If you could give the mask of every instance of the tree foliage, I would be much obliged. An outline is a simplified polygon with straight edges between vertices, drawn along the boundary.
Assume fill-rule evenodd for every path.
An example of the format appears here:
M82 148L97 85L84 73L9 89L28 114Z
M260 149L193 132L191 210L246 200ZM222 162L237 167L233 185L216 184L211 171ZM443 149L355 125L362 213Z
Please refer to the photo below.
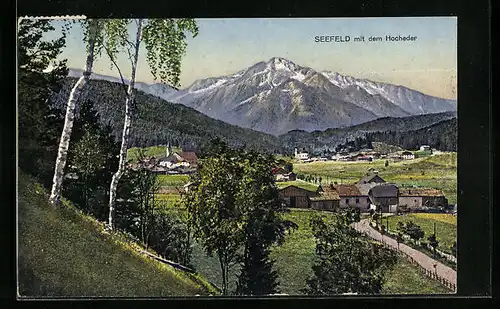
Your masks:
M55 30L48 20L40 20L22 19L18 26L18 110L19 166L23 171L36 177L46 186L50 185L54 162L57 155L57 149L55 145L59 136L62 123L62 112L58 109L53 108L50 104L50 97L61 89L62 81L67 74L66 60L57 61L57 58L61 53L66 41L65 32L60 37L53 40L44 40L43 35ZM44 71L48 68L53 68L49 71Z
M269 258L269 249L271 245L281 243L286 230L295 226L290 222L283 220L280 214L286 210L279 196L271 171L276 163L272 157L228 147L226 143L220 140L215 140L205 147L199 163L199 170L191 178L191 187L183 197L186 202L195 237L200 241L203 248L208 255L218 257L221 268L224 294L228 294L228 270L239 262L243 268L238 280L238 287L236 293L248 295L270 294L277 291L277 274L272 269L273 262Z
M372 294L380 293L384 279L384 272L395 264L397 259L395 253L388 249L370 243L362 238L356 230L345 224L345 218L341 218L335 222L327 224L321 216L315 215L310 222L316 242L316 261L313 267L313 274L307 281L308 287L304 290L308 295L331 295L347 293Z

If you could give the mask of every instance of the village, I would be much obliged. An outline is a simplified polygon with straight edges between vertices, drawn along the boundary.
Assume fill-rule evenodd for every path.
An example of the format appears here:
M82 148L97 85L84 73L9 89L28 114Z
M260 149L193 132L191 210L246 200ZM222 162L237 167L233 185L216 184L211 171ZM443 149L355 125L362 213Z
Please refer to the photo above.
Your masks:
M316 185L297 178L297 174L281 166L276 166L272 171L281 197L289 208L307 208L319 210L336 211L350 207L359 209L362 214L375 211L385 213L430 212L446 212L456 215L456 205L450 205L442 190L433 188L399 185L392 182L388 182L381 177L378 170L374 168L368 168L365 176L352 183L343 183L323 181ZM195 151L173 151L171 145L164 146L165 151L163 155L147 156L137 162L129 162L130 169L145 168L158 175L182 176L186 177L195 172L198 166L198 158ZM413 160L418 156L428 156L440 152L423 144L418 151L413 152L405 150L391 153L383 153L368 149L352 152L343 151L328 158L322 157L311 157L308 152L295 149L294 160L297 164L309 164L313 162L338 161L343 162L372 162L376 160L384 160L394 162L406 160ZM163 188L162 193L173 193L188 189L190 183L186 181L176 188Z
M299 186L290 183L297 182L297 175L282 168L276 168L272 171L277 181L287 185L280 185L280 194L290 208L308 208L334 211L348 207L356 208L363 212L375 211L385 213L424 212L450 212L456 214L456 207L449 207L448 201L442 191L436 188L412 187L401 187L394 183L387 182L379 175L377 170L373 168L368 169L366 175L354 183L349 184L327 183L319 183L315 191L309 186ZM340 154L330 157L331 161L345 161L349 162L364 161L371 162L378 159L386 159L395 162L415 159L415 153L407 150L388 154L382 154L371 149L366 149L355 153ZM302 163L330 161L329 159L321 157L310 157L308 152L295 150L295 159ZM430 154L437 151L424 144L418 152Z

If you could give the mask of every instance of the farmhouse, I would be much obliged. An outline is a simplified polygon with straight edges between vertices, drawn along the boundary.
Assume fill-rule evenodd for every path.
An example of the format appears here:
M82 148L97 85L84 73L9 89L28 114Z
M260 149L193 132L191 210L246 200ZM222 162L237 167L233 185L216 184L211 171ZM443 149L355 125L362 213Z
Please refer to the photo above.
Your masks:
M339 204L340 198L338 193L333 187L329 186L324 187L324 188L320 186L317 191L318 195L309 197L310 201L311 208L321 210L335 210L339 208Z
M179 154L179 155L185 162L189 163L189 166L192 167L197 167L198 163L198 158L195 152L188 152L184 151Z
M403 151L401 155L404 160L410 160L415 159L415 155L411 152L407 151Z
M189 166L189 163L177 153L173 153L169 155L169 156L161 158L158 161L158 165L162 167L171 168L182 165Z
M370 201L368 194L362 194L356 185L333 185L332 187L337 191L340 198L339 204L340 208L344 208L349 207L358 208L362 211L369 209Z
M407 210L417 210L423 208L439 208L448 206L448 202L442 191L440 190L429 188L399 188L399 206Z
M279 195L285 202L289 207L294 208L310 208L310 197L318 196L319 193L316 191L303 189L293 185L291 185L284 188L280 189Z
M431 147L427 145L421 145L420 147L420 151L430 151L431 149Z
M379 184L387 182L377 174L370 174L360 179L356 184Z
M397 186L393 184L386 183L375 186L369 190L368 194L372 203L376 206L377 210L381 210L383 212L397 212L397 208L399 200L398 199L398 195L399 191Z
M272 170L272 174L275 176L275 180L278 182L285 181L295 181L296 179L296 174L292 172L289 172L284 169L280 167L277 167Z

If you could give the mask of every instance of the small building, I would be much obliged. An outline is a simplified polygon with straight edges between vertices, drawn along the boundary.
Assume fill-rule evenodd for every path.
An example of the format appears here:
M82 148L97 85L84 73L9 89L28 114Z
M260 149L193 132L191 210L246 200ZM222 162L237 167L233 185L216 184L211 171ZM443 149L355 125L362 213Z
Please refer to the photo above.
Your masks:
M310 208L310 201L309 197L317 196L319 192L315 191L309 190L292 185L279 189L279 196L284 200L288 207L295 208Z
M399 205L404 209L410 211L414 211L423 208L446 208L448 205L448 201L441 190L429 188L399 188Z
M178 154L177 153L173 153L169 155L169 156L161 158L158 161L158 165L162 167L171 168L184 165L185 166L189 166L189 162L188 162Z
M431 151L431 147L427 145L421 145L420 147L420 151Z
M370 174L360 179L356 184L377 184L386 183L386 181L378 175L376 174Z
M368 193L371 201L377 208L377 210L381 210L383 212L397 212L397 207L399 202L398 197L398 187L393 184L386 183L375 186L370 189Z
M296 178L296 174L292 172L288 172L288 171L280 167L276 167L272 170L272 174L274 175L276 181L278 182L291 181L295 181L297 177Z
M299 152L301 153L299 153L296 148L295 151L295 158L301 160L309 160L309 153L305 151Z
M415 159L415 155L411 152L407 151L403 151L401 155L404 160L411 160Z
M356 185L331 185L338 193L340 199L339 204L339 208L345 208L349 207L356 208L360 209L362 211L366 211L369 209L370 201L368 194L362 194Z
M179 156L186 162L188 162L191 167L197 167L198 163L198 158L195 152L189 151L184 151L179 154Z
M320 186L318 189L316 196L309 196L311 208L319 210L329 210L334 211L339 208L340 197L337 191L329 186L327 186L324 188Z

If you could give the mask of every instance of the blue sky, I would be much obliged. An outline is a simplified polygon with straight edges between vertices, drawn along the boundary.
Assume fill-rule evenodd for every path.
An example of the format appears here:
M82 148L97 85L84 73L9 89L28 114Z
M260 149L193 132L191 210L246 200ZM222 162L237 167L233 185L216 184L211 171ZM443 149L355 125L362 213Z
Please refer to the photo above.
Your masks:
M196 79L230 74L245 68L259 61L267 60L275 56L286 58L302 66L307 66L320 71L329 70L352 76L399 84L433 95L446 98L456 99L457 57L457 25L455 17L417 17L413 18L374 18L256 19L197 19L200 31L196 38L188 37L188 48L182 63L181 86L186 88ZM62 57L67 58L69 67L83 68L85 61L84 45L82 41L81 28L74 26L67 41L67 45ZM385 37L386 35L417 36L414 42L376 42L354 43L353 38L360 35ZM154 82L144 57L146 51L142 49L138 67L137 79L146 82ZM318 43L314 41L314 36L329 35L351 36L351 43ZM111 70L109 60L104 56L95 62L95 72L100 74L117 75L116 71ZM129 75L130 67L125 57L121 57L119 63L125 74Z

